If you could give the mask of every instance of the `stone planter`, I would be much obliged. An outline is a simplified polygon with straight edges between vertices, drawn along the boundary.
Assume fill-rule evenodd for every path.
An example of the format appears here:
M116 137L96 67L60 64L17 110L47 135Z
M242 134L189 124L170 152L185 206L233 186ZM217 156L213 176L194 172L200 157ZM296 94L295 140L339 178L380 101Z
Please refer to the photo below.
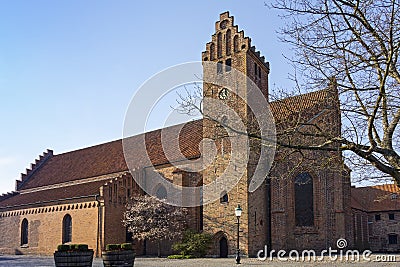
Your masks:
M54 254L55 267L66 267L75 266L86 267L90 267L92 266L93 258L93 254L94 254L93 250L89 250L85 251L56 251Z
M103 263L104 267L123 267L121 266L132 267L134 264L135 254L133 250L114 250L112 251L103 251L102 254Z

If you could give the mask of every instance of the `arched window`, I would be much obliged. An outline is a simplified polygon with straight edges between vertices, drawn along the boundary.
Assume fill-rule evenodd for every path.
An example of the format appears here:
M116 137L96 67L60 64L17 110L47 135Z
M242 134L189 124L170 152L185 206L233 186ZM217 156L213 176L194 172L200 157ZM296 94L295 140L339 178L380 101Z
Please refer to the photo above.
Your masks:
M68 214L64 216L63 220L62 237L62 244L67 243L72 241L72 219L70 215Z
M296 226L314 226L314 211L313 188L313 182L312 178L309 173L300 173L295 179L295 183L294 187L295 191L295 216Z
M211 61L215 59L215 47L214 43L211 43L210 48L210 59Z
M228 195L225 191L223 192L222 193L220 199L220 203L228 203L229 200Z
M231 53L231 30L228 29L226 35L226 55L230 55Z
M234 38L234 52L238 52L239 50L239 46L238 35L235 35Z
M167 192L166 188L162 185L160 185L156 192L156 195L158 199L167 199Z
M28 243L28 220L25 218L24 218L21 225L21 246L23 245L27 245Z
M217 36L217 56L218 58L222 57L222 34L220 31Z

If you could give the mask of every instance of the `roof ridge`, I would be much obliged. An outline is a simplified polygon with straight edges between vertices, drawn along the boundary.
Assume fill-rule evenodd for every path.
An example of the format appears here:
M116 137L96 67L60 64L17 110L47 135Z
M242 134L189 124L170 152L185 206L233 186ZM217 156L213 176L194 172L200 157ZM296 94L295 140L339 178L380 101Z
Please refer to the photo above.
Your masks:
M301 94L290 96L281 99L277 99L273 101L269 102L269 104L272 104L276 103L277 104L284 101L293 100L297 98L300 98L315 94L326 92L324 93L328 93L330 89L328 88L324 89L322 89L314 91Z
M374 188L381 188L386 186L395 187L399 188L400 189L400 187L399 187L394 183L385 183L387 184L383 184L373 185L367 186L353 187L356 189Z
M35 192L49 190L59 188L69 187L71 186L102 181L104 181L125 175L126 174L130 172L126 171L123 171L123 172L101 175L94 177L89 177L60 183L47 185L46 186L42 186L26 189L19 191L20 194L27 194Z
M57 154L53 156L55 157L84 150L100 146L113 143L116 142L120 142L125 138L120 138L114 140L96 144L89 146L76 149ZM140 133L127 137L128 138L136 137L141 135L152 134L153 134L162 130L169 129L182 125L188 124L189 123L193 123L201 121L203 119L198 119L194 120L177 124L171 125L167 127L155 129L147 132Z

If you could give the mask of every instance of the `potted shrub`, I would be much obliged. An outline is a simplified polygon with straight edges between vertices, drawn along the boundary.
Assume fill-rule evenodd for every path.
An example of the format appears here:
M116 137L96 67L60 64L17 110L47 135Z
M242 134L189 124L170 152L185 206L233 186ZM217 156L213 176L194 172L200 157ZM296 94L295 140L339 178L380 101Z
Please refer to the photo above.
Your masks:
M104 267L110 267L123 266L132 267L134 264L135 254L131 243L124 243L122 244L110 244L106 245L106 250L102 252L102 256L103 262Z
M79 266L90 267L92 266L93 258L93 254L94 254L93 250L88 248L88 245L84 244L77 244L65 245L66 244L57 246L57 251L55 251L54 256L55 266L60 267Z

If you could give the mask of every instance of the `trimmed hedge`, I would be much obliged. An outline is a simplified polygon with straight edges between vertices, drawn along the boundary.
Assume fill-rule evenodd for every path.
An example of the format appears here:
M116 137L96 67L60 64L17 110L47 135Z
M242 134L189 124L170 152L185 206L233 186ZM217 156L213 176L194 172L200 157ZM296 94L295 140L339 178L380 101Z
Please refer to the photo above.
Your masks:
M124 250L133 250L133 247L131 243L124 243L120 244L107 244L106 247L106 251Z
M87 251L88 249L88 245L86 244L75 244L75 250L83 251Z
M57 251L88 251L89 249L87 244L68 244L70 245L64 244L62 244L57 246Z
M62 244L57 246L57 251L69 251L70 249L70 245L66 245Z
M121 245L121 249L124 250L133 250L133 247L131 243L122 243Z
M106 251L116 250L120 250L120 244L107 244L106 247Z

